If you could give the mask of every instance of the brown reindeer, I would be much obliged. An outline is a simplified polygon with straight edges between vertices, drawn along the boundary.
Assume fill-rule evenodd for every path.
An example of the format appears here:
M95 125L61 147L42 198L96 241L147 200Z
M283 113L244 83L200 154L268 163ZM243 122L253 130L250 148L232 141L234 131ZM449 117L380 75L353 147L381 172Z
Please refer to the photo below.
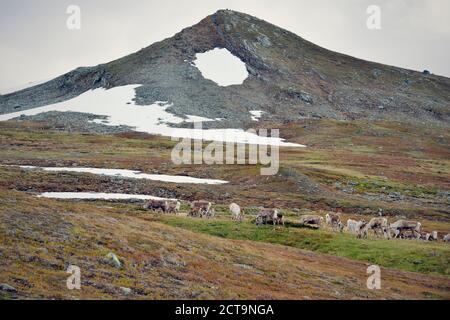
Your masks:
M211 215L211 213L212 203L207 201L195 201L191 203L191 209L189 213L189 216L196 217L201 217L201 218L205 216L207 217Z
M154 200L150 200L144 205L144 209L155 211L160 211L163 213L167 212L168 207L168 203L167 200L158 200L152 199Z

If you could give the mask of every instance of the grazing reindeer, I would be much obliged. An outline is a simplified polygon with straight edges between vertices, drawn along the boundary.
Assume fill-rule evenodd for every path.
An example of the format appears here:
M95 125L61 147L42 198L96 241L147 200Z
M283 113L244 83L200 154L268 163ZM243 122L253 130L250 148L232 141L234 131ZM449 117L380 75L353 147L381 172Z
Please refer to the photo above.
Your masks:
M266 209L262 209L258 214L256 218L256 225L268 224L267 223L272 220L273 215L274 214L268 211L270 210Z
M201 217L207 216L211 214L212 203L207 201L195 201L191 203L191 209L189 213L189 216L196 217Z
M283 215L279 213L280 212L276 209L262 209L257 216L256 220L256 224L258 225L271 223L274 225L279 224L283 224L284 226L284 222Z
M325 218L326 224L332 228L333 230L338 229L338 230L342 230L342 226L339 214L332 213L328 213Z
M285 222L284 219L283 214L279 213L277 210L274 210L273 221L274 226L277 225L281 225L285 226Z
M394 238L402 237L403 236L405 232L409 231L411 232L413 237L417 239L420 239L422 231L422 226L420 222L411 221L403 220L398 220L397 222L390 224L389 229L389 233L394 232Z
M358 233L358 238L368 238L368 234L369 230L373 230L376 236L380 235L386 237L384 238L389 238L388 229L388 220L385 218L378 217L376 218L372 218L361 230L359 234Z
M178 214L179 211L181 207L181 203L179 201L171 200L172 201L167 201L167 212L169 213L173 213Z
M232 220L237 221L243 221L244 217L244 214L243 216L240 206L235 203L231 203L229 207L229 210L232 216Z
M144 205L144 209L155 211L160 211L163 213L167 212L168 208L168 201L166 200L150 200Z
M300 224L308 226L315 226L320 227L324 222L324 218L318 215L305 215L300 218Z
M359 221L348 219L347 222L347 232L354 234L360 234L360 230L366 225L366 221L365 220Z

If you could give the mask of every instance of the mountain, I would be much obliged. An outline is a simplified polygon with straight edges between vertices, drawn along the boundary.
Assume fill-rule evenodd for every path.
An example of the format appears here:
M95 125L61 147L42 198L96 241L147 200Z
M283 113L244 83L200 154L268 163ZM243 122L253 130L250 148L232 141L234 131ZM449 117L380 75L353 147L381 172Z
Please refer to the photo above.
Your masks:
M0 114L15 112L71 99L89 90L102 87L109 89L120 85L143 84L136 89L136 105L149 105L158 101L168 101L172 104L168 110L178 116L193 115L211 118L223 118L223 121L210 122L209 126L226 127L246 127L251 120L250 110L265 110L263 119L280 123L308 118L327 118L343 120L364 119L374 120L379 119L446 125L450 122L450 79L442 77L366 61L330 51L313 44L290 32L264 21L246 14L228 10L220 10L193 26L183 30L176 35L120 59L93 67L82 67L42 84L0 97ZM215 48L225 48L246 64L249 75L242 85L220 87L215 82L205 79L192 62L197 55Z

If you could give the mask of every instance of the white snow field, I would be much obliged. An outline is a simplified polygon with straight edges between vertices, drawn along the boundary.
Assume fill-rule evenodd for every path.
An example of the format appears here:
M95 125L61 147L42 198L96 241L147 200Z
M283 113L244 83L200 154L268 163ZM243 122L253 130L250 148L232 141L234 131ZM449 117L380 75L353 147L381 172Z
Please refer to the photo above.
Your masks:
M36 196L41 198L64 199L94 200L130 200L134 199L139 200L176 200L174 199L168 199L145 195L132 194L108 193L83 192L82 192L46 192Z
M226 49L221 49L217 48L203 53L196 54L196 60L194 60L193 65L197 67L201 72L204 78L214 81L220 86L240 85L248 76L248 72L245 63L243 62L232 54Z
M141 179L183 184L201 184L214 185L227 184L229 181L210 179L204 179L185 176L180 176L157 174L148 174L137 171L122 169L109 169L99 168L77 167L47 167L25 166L19 166L23 169L42 170L49 172L63 172L88 173L98 175L112 176L135 179Z
M157 102L151 105L140 106L134 103L135 89L141 85L136 84L111 88L107 90L100 88L88 91L72 99L66 101L45 106L7 114L0 115L0 122L20 117L21 115L30 116L52 111L65 112L76 112L87 113L107 117L107 119L96 119L91 121L102 125L117 126L122 125L131 127L136 131L176 138L187 138L208 141L217 141L239 143L271 145L290 147L305 147L304 145L285 142L284 139L272 137L261 137L256 134L239 129L207 129L173 128L168 124L178 124L184 122L195 122L199 120L220 121L220 119L213 120L200 117L187 115L187 120L176 116L166 111L170 105L165 102Z

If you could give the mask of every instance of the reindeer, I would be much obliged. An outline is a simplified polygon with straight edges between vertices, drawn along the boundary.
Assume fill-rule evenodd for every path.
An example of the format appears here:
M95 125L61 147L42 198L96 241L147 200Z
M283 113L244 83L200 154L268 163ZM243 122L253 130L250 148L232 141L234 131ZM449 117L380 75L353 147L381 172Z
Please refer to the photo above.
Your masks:
M385 218L378 217L376 218L372 218L360 231L358 235L358 238L368 238L368 234L369 230L373 230L376 236L380 235L386 237L384 238L389 238L388 229L388 220Z
M212 203L207 201L195 201L191 203L191 209L189 213L189 216L196 217L201 217L201 218L210 214Z
M144 205L144 209L155 211L160 211L163 213L167 212L168 208L168 201L166 200L158 200L152 199L154 200L150 200Z
M167 201L167 209L166 209L168 213L173 213L178 214L179 211L181 207L181 203L179 201L175 200L169 200L171 201Z
M337 229L341 231L343 226L340 219L340 215L338 214L332 213L328 213L325 218L326 224L332 228L333 230Z
M318 215L305 215L300 218L300 224L310 226L316 226L320 227L324 222L324 218Z
M366 221L365 220L359 221L348 219L347 222L347 232L354 234L360 234L360 230L366 225Z
M405 232L409 231L411 232L413 237L417 239L420 239L422 231L422 226L420 222L403 220L398 220L397 222L390 224L389 229L389 233L393 232L394 234L394 238L402 237L403 236Z
M231 203L229 207L229 210L232 216L232 220L237 221L241 221L244 219L244 215L242 214L241 209L236 203Z
M256 220L256 224L258 225L271 223L274 225L280 224L284 225L284 222L283 215L279 213L280 212L276 209L262 209L257 216Z

